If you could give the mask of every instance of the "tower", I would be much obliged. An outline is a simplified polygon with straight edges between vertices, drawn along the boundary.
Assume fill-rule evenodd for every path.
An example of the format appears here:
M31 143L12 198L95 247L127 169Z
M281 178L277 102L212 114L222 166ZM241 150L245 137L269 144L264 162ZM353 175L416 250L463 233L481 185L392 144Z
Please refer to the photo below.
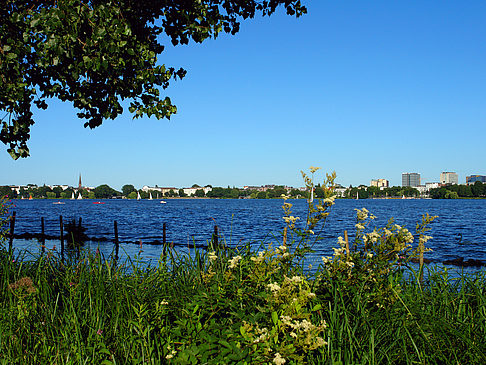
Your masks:
M79 183L78 188L79 190L82 189L81 174L79 176Z

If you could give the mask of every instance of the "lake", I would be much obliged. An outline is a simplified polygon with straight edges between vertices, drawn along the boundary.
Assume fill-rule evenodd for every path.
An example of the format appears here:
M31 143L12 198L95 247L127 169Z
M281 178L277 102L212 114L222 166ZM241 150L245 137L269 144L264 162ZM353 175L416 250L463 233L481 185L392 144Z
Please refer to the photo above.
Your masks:
M149 244L155 241L162 241L162 224L167 223L167 242L173 242L176 249L186 251L195 244L200 247L205 246L210 239L216 224L227 245L250 242L255 245L265 242L281 242L282 231L285 225L283 219L282 200L241 199L237 200L202 199L167 199L164 205L158 200L62 200L63 204L54 204L56 200L13 200L11 210L16 212L15 234L41 232L41 217L45 218L45 231L47 235L59 236L59 216L62 215L65 223L72 219L82 218L88 237L107 238L108 242L88 242L88 247L98 247L107 255L112 252L114 235L113 222L117 220L121 252L133 256L140 252L139 241L143 243L141 255L144 261L156 261L162 250L161 246ZM393 217L396 223L406 227L414 234L416 221L420 221L422 213L440 216L432 225L429 235L434 237L426 245L434 251L426 254L426 258L439 262L460 257L486 261L486 200L470 200L390 199L342 200L336 202L321 234L324 239L314 246L315 253L309 257L310 262L318 262L322 255L332 255L332 247L337 247L337 238L347 229L351 241L355 230L355 208L366 208L377 217L375 224L380 227L385 225L389 218ZM37 240L14 239L14 248L36 251L40 248ZM301 217L301 222L305 220L307 207L306 200L289 200L293 205L293 215ZM59 245L59 241L49 240L45 246ZM104 204L93 204L98 201Z

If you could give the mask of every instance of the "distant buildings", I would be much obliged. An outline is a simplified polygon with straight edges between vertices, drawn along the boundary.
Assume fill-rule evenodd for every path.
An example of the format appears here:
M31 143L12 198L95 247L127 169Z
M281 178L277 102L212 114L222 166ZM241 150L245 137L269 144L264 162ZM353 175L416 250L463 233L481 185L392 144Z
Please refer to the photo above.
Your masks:
M402 173L402 187L418 187L420 184L420 174L418 173Z
M486 183L486 176L482 175L472 175L466 177L466 183L467 185L471 185L478 181L482 183Z
M454 172L442 172L440 175L440 183L443 184L458 184L458 174Z
M371 180L371 186L382 188L388 188L389 186L389 181L385 179L375 179Z

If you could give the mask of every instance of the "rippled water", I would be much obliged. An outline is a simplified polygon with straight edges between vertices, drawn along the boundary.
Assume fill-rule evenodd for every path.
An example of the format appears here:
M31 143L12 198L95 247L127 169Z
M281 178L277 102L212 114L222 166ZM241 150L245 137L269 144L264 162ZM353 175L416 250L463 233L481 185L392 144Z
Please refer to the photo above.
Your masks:
M146 244L162 238L162 225L167 222L167 240L180 250L187 250L187 246L204 245L209 241L216 223L227 244L271 242L280 237L284 224L282 217L282 200L242 200L186 199L168 199L166 205L157 200L102 200L103 204L96 204L91 200L64 200L64 204L53 204L53 200L14 200L11 211L15 210L17 215L15 233L40 233L40 219L45 218L45 234L59 236L59 215L65 220L82 218L83 225L87 228L86 234L91 237L106 237L108 242L90 243L91 246L99 246L107 255L114 247L110 242L114 237L113 221L117 220L121 248L131 257L139 252L139 245L133 242L143 241L143 254L146 259L157 259L162 247ZM425 257L437 262L461 257L486 261L486 200L337 200L321 235L325 238L313 247L316 252L311 259L330 254L337 241L337 237L347 230L352 238L355 221L355 208L366 208L378 218L374 222L379 226L385 225L389 218L393 217L396 223L405 226L414 233L416 223L424 213L440 216L433 224L430 233L434 238L427 245L434 250ZM305 220L307 206L305 200L293 200L293 214ZM39 246L37 241L15 239L14 248L36 250ZM57 244L54 240L47 245Z

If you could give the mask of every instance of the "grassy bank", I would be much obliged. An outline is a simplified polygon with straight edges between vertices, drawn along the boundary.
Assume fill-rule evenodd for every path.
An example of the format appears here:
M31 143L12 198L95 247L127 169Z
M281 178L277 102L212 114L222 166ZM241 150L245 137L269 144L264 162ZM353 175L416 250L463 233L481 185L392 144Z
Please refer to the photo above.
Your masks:
M386 274L386 280L333 276L320 270L312 277L304 276L298 262L299 256L281 245L258 253L243 248L240 252L225 251L199 252L192 257L178 257L170 250L156 268L142 269L131 263L115 266L114 262L86 252L80 261L62 262L49 253L33 261L25 262L2 251L0 267L0 360L4 363L216 363L343 363L484 363L486 359L486 277L482 271L473 277L449 278L445 271L431 272L423 283L414 279L405 280L399 270Z

